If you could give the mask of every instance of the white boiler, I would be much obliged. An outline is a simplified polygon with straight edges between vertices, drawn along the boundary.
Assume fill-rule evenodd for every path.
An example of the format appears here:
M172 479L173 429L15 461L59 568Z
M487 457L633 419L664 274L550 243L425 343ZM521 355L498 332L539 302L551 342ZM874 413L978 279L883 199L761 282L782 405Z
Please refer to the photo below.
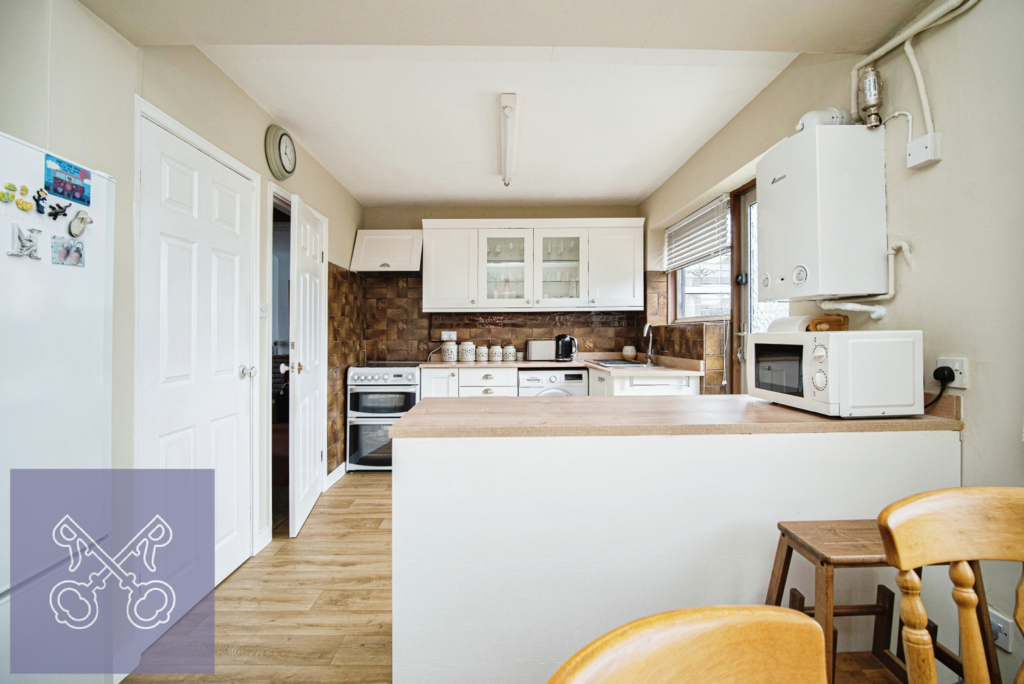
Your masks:
M888 290L884 160L884 128L872 130L864 126L811 126L775 146L757 163L756 178L758 205L758 294L760 301L794 301L883 294Z

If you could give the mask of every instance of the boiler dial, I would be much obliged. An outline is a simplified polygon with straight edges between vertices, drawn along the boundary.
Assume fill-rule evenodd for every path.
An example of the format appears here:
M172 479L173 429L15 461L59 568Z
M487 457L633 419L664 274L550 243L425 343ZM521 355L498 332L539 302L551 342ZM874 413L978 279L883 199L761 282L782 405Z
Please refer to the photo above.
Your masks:
M824 372L819 370L813 375L812 382L815 388L820 391L826 388L827 384L827 377Z
M818 345L813 349L812 356L813 360L818 363L822 363L826 360L827 356L827 352L826 348L822 345Z

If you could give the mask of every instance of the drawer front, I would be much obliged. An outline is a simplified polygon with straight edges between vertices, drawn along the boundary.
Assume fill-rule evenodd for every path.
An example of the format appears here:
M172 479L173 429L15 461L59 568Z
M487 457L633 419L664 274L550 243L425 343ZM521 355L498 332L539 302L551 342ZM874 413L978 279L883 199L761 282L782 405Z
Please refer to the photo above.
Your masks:
M511 387L516 388L518 384L518 368L495 368L491 369L481 368L459 368L459 381L460 387Z
M459 397L514 397L518 396L518 387L499 386L493 387L468 387L464 386L459 388Z

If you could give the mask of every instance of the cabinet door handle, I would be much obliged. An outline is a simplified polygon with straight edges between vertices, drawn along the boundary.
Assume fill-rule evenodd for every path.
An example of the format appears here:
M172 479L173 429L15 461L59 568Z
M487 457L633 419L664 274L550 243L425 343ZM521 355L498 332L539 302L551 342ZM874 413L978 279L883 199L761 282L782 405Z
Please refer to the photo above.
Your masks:
M591 299L590 302L592 304L596 304L596 299Z
M483 394L493 394L493 390L489 388L487 388L483 390Z
M605 378L599 376L598 379L599 382L605 382Z
M537 299L539 300L535 300L536 305L541 303L541 300Z
M456 372L452 372L451 375L451 377L456 377Z
M483 381L484 380L492 380L494 379L492 374L486 374L482 376Z

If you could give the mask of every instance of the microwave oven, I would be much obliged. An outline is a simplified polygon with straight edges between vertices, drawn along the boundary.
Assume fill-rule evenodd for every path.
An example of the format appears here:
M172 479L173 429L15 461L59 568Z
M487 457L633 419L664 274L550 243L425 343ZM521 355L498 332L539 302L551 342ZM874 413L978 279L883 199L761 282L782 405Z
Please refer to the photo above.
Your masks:
M747 336L747 386L750 395L794 408L845 418L920 415L924 412L923 383L923 336L921 331L757 332L756 333Z

